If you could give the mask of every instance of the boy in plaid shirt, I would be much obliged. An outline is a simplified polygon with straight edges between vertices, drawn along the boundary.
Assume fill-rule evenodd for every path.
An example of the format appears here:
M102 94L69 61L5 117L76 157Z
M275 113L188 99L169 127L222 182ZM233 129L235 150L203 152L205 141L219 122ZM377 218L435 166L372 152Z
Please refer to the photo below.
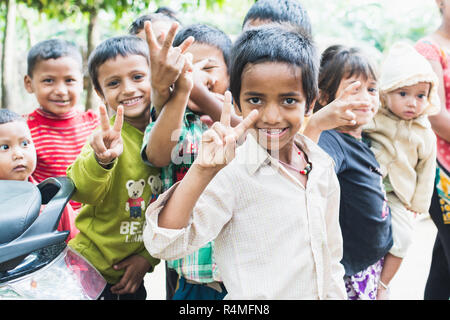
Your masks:
M163 191L167 190L174 184L182 179L196 158L202 135L208 128L200 119L205 113L215 119L215 113L201 108L208 100L207 96L205 100L198 99L194 101L193 93L204 90L209 90L210 95L216 99L225 93L229 83L228 72L228 57L231 46L231 41L226 34L219 30L205 25L190 25L179 31L173 42L174 47L185 42L191 37L195 37L195 42L188 48L183 47L185 54L192 57L193 67L193 89L190 96L190 100L183 104L166 106L164 100L168 105L170 100L175 101L180 98L176 82L171 93L167 94L171 82L152 77L153 101L157 119L148 125L145 132L141 154L145 163L161 168L161 175L163 186ZM180 275L178 289L172 298L176 300L203 299L213 300L222 299L227 294L218 274L213 257L213 242L209 242L197 251L184 258L167 262L170 269L174 269ZM146 25L147 38L151 54L165 54L168 69L171 51L180 47L164 50L164 44L161 49ZM161 60L153 56L150 60L154 63ZM172 45L169 31L166 41ZM168 283L168 290L172 286ZM166 94L166 99L161 98ZM156 68L162 68L159 64Z

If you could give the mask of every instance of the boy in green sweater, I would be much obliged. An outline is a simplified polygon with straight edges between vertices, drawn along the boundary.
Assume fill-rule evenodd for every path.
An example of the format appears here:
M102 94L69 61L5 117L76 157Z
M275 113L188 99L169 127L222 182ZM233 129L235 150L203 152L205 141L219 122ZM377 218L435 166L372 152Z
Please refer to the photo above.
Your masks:
M101 43L90 56L88 65L91 79L98 95L109 109L115 111L116 115L109 120L105 106L100 107L100 129L95 132L76 160L67 170L67 175L75 182L76 190L73 199L84 204L76 219L76 226L81 232L68 244L89 260L101 273L109 283L99 299L146 299L146 294L143 279L147 272L151 272L160 261L150 256L143 245L142 232L145 222L145 209L161 190L161 182L158 169L144 164L140 156L140 149L144 132L150 118L151 89L148 47L144 41L134 36L121 36L108 39Z

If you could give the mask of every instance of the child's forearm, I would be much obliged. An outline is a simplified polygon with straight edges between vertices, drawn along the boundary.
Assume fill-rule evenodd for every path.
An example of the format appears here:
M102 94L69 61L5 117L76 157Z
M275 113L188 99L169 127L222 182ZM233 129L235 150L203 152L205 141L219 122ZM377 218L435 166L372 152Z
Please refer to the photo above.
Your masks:
M303 134L313 141L317 144L320 138L320 136L323 130L319 125L316 120L317 120L313 115L308 122L303 132Z
M182 124L185 110L188 100L189 92L174 91L171 98L165 105L157 119L151 131L146 149L147 160L156 167L163 167L169 165L171 161L171 155L173 148L177 145Z
M222 106L223 102L219 101L205 86L194 86L190 96L191 100L200 107L200 108L206 115L210 116L213 121L215 122L220 120L222 110ZM240 118L232 114L231 117L231 126L234 127L241 122Z
M73 181L76 187L76 191L72 197L73 200L87 204L96 205L102 201L110 185L110 181L112 173L112 170L105 169L100 166L95 159L93 151L88 144L82 150L80 154L74 162L68 167L66 172L68 177Z
M195 162L190 168L158 216L158 226L163 228L174 229L181 229L187 226L192 212L198 199L199 199L202 193L218 171L215 169L207 169L199 167Z
M155 108L156 113L157 117L160 113L164 105L166 104L170 97L170 90L169 88L163 89L157 89L152 87L151 98L152 96L152 104Z
M450 114L445 108L440 110L442 111L437 115L429 116L429 119L433 129L436 133L440 137L448 142L450 142L450 125L449 127L450 119Z

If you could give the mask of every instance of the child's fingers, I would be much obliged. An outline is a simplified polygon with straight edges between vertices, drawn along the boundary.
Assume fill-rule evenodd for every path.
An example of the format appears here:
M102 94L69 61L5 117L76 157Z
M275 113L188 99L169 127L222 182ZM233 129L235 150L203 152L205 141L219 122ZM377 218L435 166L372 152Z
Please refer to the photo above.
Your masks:
M107 150L107 149L104 143L103 136L103 135L98 132L91 136L90 143L91 146L97 156L101 158L104 158L104 155Z
M229 135L225 137L225 142L224 151L225 163L229 163L230 161L234 159L235 155L236 144L236 140L234 136L233 135L231 136Z
M217 134L213 129L208 129L210 130L205 131L202 136L202 143L209 143L214 142L217 144L222 144L222 141Z
M347 110L344 112L344 116L343 116L345 120L352 120L356 119L356 117L355 112L354 114L351 110Z
M106 108L104 105L100 105L99 109L100 117L101 130L104 132L109 130L110 128L109 119Z
M180 71L183 65L184 65L185 57L181 52L180 48L176 47L171 49L167 57L167 64L173 68L174 69Z
M195 40L193 36L190 36L182 42L178 47L181 49L181 53L185 53L186 51L192 44Z
M223 103L224 101L224 95L223 95L219 93L214 93L215 97L220 101Z
M165 39L165 33L163 32L161 32L159 36L157 38L157 40L156 38L158 44L163 43Z
M346 110L341 118L347 122L349 122L350 125L356 125L356 115L350 110Z
M222 139L217 135L216 131L211 129L204 132L202 136L202 142L200 146L200 152L197 158L199 162L203 165L210 166L214 165L215 151L217 148L213 146L222 146Z
M231 116L232 103L231 102L232 100L230 91L226 91L224 96L224 100L222 110L220 121L221 124L225 126L230 126Z
M207 58L203 59L193 64L194 68L197 70L201 70L206 66L209 61L209 60L210 59Z
M149 21L145 21L144 26L145 33L148 46L149 47L150 55L151 56L159 50L159 46L156 38L151 27L151 22Z
M220 122L216 122L212 125L211 129L215 131L220 139L221 139L222 144L223 142L225 137L231 133L232 133L229 127L228 127L224 125Z
M115 294L120 294L124 293L127 282L126 278L125 280L125 275L124 275L119 282L115 284L115 285L111 287L111 292Z
M170 52L168 51L172 48L172 44L175 37L176 32L178 28L178 23L176 22L174 22L171 27L166 36L161 49L161 55L166 56Z
M183 68L182 73L187 72L191 72L193 71L193 67L192 60L193 62L193 57L191 53L185 53L184 56L184 64Z
M361 82L360 81L356 81L352 83L344 89L338 98L338 99L342 99L352 94L355 89L361 86Z
M107 150L107 154L109 159L113 159L117 158L122 154L123 150L123 144L120 139L120 141L115 144L112 146Z
M250 128L257 119L258 117L258 111L255 109L248 114L246 118L245 118L234 128L233 128L236 139L238 139L246 132L248 128Z
M361 101L353 101L349 102L344 102L341 106L342 109L346 111L349 110L351 110L363 108L367 108L371 105L369 103Z
M121 105L119 105L117 109L116 116L116 118L113 126L113 130L120 133L123 125L124 118L123 113L124 115L123 106Z

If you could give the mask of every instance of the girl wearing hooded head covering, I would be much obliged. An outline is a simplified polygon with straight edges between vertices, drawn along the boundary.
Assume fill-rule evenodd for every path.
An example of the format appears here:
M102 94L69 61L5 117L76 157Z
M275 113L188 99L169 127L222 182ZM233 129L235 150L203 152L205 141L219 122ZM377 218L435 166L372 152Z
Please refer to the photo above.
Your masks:
M381 107L373 119L363 130L369 135L372 144L371 148L382 170L384 184L392 217L393 246L385 258L383 269L380 279L377 299L388 299L388 284L397 271L411 243L414 219L416 214L428 212L433 192L436 166L436 138L427 116L439 113L440 107L440 100L437 92L438 80L428 61L407 43L396 43L391 48L382 66L380 82L380 93Z

